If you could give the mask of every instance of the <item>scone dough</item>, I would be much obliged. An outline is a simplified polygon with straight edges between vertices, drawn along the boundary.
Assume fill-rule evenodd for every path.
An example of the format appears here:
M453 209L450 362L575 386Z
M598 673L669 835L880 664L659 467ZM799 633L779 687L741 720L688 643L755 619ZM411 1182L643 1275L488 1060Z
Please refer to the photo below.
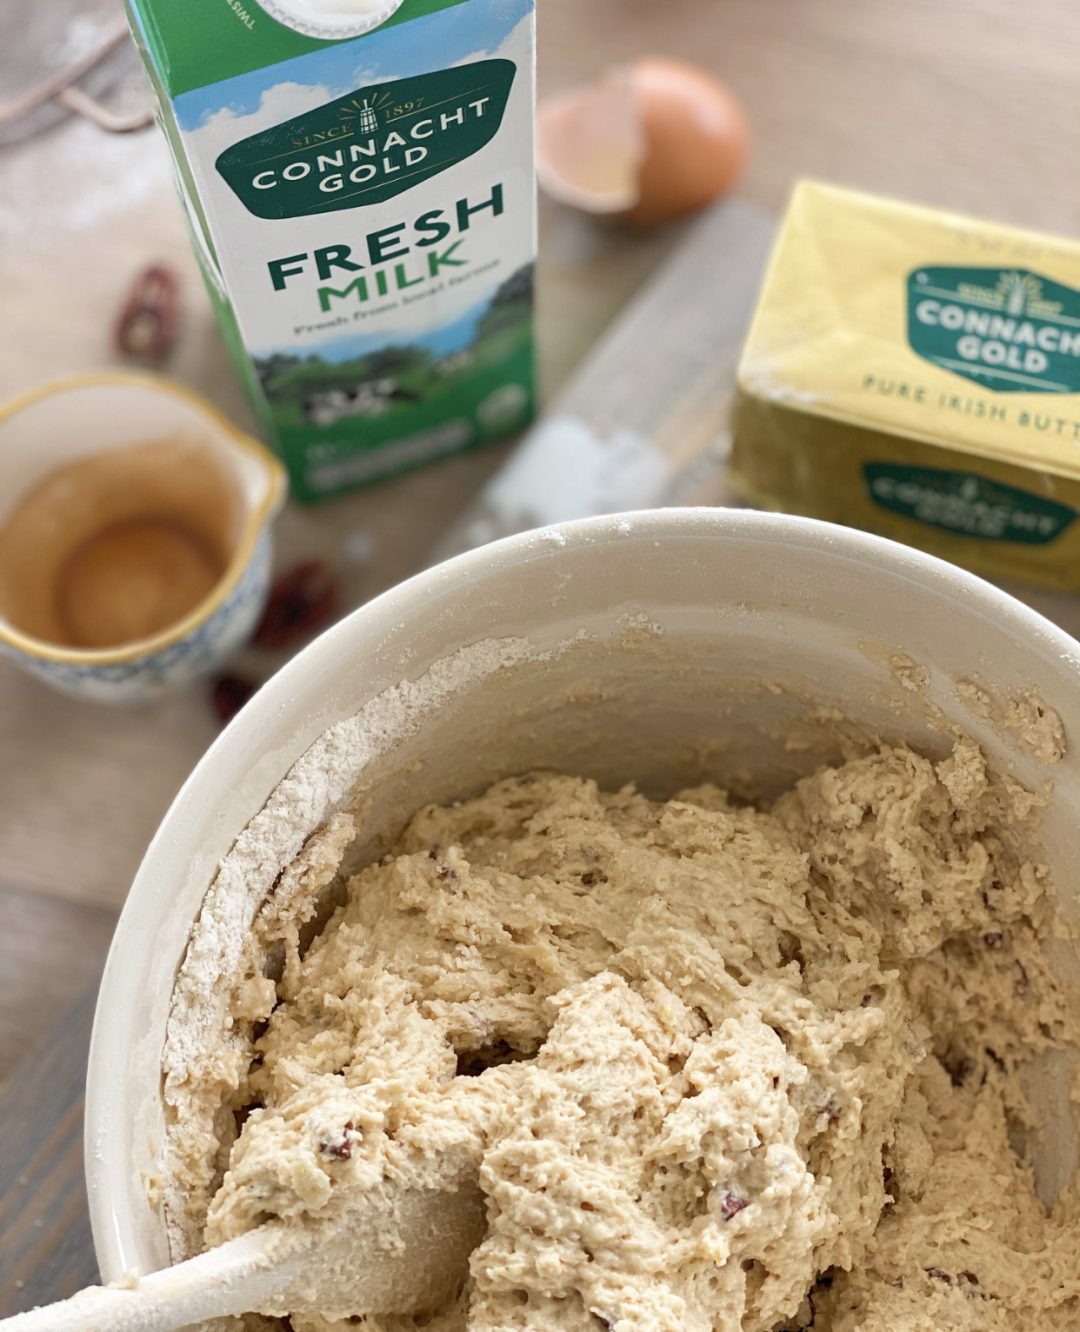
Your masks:
M655 804L632 788L605 794L589 781L541 773L503 782L476 799L418 814L391 855L350 880L345 902L306 950L295 930L275 982L256 977L243 988L238 1020L267 1023L233 1101L244 1122L209 1210L205 1241L214 1245L277 1216L305 1226L337 1220L378 1180L450 1189L477 1178L488 1202L488 1228L457 1301L418 1320L388 1312L356 1324L296 1315L295 1332L362 1327L371 1332L508 1332L513 1329L637 1332L810 1330L817 1332L1063 1332L1080 1327L1080 1213L1075 1189L1047 1210L1022 1147L1036 1130L1019 1072L1039 1052L1076 1044L1074 1001L1053 976L1043 954L1053 915L1049 876L1034 852L1038 800L1015 784L990 779L977 747L963 742L942 763L886 746L806 779L767 810L738 807L710 786Z

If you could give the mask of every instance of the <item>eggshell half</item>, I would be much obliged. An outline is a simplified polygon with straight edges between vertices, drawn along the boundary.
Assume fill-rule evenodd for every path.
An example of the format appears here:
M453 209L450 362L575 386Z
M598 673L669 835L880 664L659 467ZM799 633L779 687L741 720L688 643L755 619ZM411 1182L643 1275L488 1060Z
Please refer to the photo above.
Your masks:
M682 217L729 193L743 172L749 149L749 128L741 105L727 87L707 73L685 63L666 59L648 59L637 62L632 70L645 146L638 177L639 201L627 211L628 220L648 226Z
M641 225L657 224L690 214L732 190L746 162L749 134L746 118L735 96L711 75L690 65L670 59L649 58L609 71L597 83L556 95L540 104L537 134L537 169L542 188L555 199L593 214L619 217Z

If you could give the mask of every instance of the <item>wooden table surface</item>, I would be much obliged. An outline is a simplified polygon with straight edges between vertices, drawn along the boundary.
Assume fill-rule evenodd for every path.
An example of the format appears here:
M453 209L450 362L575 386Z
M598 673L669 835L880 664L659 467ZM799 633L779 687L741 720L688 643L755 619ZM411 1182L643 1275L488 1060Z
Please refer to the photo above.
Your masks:
M1080 85L1075 68L1080 42L1080 7L1055 0L670 0L540 0L542 90L555 90L638 53L669 53L694 59L726 78L747 103L756 144L743 194L778 210L794 178L806 174L1066 234L1080 234ZM201 689L141 712L114 714L66 700L0 663L0 1315L65 1294L95 1275L81 1187L80 1097L93 995L114 921L143 850L176 790L218 729ZM167 153L157 130L120 138L71 120L28 143L0 150L0 396L58 373L111 364L108 327L122 292L142 264L162 259L182 272L186 302L184 334L169 372L209 394L239 421L250 419L212 324L172 190ZM358 604L423 565L426 551L506 453L498 448L466 456L311 511L289 510L279 528L280 561L325 553L343 562L349 603ZM677 236L638 236L596 227L548 204L542 210L541 355L549 396ZM17 18L0 15L0 46Z

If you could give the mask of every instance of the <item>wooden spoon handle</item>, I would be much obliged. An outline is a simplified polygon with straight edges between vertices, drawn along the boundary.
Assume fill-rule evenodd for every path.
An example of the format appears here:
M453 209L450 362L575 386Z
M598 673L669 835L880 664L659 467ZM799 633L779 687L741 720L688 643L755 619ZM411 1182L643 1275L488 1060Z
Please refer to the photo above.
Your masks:
M0 1321L1 1332L172 1332L209 1318L248 1312L271 1303L282 1284L283 1274L271 1255L270 1237L264 1229L250 1233L178 1265L139 1279L133 1287L90 1287L63 1302L40 1308Z

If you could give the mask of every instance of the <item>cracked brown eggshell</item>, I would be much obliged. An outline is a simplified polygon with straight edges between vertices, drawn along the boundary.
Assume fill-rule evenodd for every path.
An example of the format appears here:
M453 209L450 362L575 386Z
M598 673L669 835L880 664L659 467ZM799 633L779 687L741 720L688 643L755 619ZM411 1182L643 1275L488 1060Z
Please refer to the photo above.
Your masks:
M591 214L608 216L647 226L677 220L730 193L743 172L749 149L749 126L740 102L725 85L704 70L675 59L650 57L610 70L596 83L557 94L540 104L537 129L537 168L541 187L553 198Z

